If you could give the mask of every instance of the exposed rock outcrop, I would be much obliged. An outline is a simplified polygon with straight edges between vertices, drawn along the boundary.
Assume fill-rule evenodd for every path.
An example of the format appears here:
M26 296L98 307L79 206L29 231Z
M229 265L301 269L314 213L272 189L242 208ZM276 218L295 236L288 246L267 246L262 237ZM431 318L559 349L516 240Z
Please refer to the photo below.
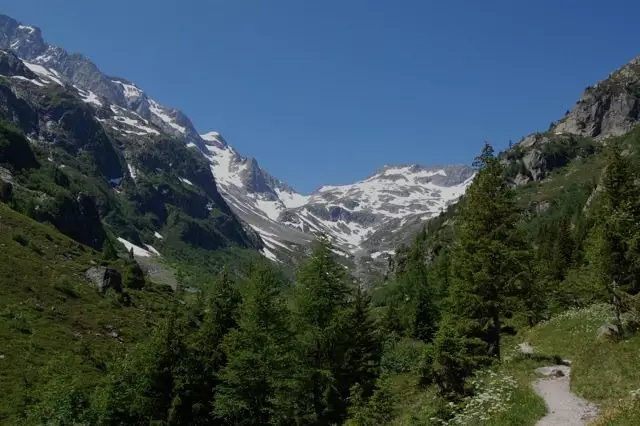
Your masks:
M602 139L613 136L620 136L631 130L640 121L640 57L637 57L604 80L592 87L588 87L573 109L554 127L553 131L557 133L566 133Z
M85 278L93 284L98 292L103 294L110 288L118 292L122 292L122 278L120 272L114 269L105 267L90 267L85 273Z

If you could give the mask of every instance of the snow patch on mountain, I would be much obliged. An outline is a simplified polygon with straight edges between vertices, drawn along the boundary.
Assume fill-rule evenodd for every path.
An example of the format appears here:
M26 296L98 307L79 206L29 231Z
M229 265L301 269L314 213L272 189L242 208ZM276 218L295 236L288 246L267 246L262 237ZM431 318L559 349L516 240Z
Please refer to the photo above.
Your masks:
M113 80L113 82L121 86L123 90L123 95L128 99L137 99L142 96L144 92L140 89L134 85L130 84L117 80Z
M289 191L282 190L278 188L275 188L275 191L278 197L287 208L293 208L300 207L306 204L309 200L309 196L302 195L298 193Z
M18 29L21 30L28 32L30 34L32 34L35 30L35 28L28 26L22 25L18 25Z
M268 218L273 220L277 220L280 214L284 209L283 203L279 200L269 200L263 199L258 195L254 197L256 207L265 214Z
M81 98L85 103L92 104L98 107L102 107L103 105L99 98L94 92L90 91L86 91L76 87L76 90L78 90L78 93Z
M44 85L43 83L39 81L34 79L30 79L26 77L18 75L14 76L12 76L9 78L26 81L41 87L45 86ZM0 75L0 76L5 77L7 76Z
M118 241L124 245L127 251L129 251L133 250L133 254L136 256L143 257L150 257L154 256L154 253L150 251L146 250L141 247L134 244L123 238L119 237L118 236ZM153 250L157 253L157 251Z
M205 146L207 151L205 155L212 164L211 169L218 184L225 186L234 186L239 188L243 186L241 175L247 169L246 159L242 158L233 148L222 142L219 138L219 134L216 133L217 137L211 134L204 135L209 137L203 139L208 142Z
M28 61L23 61L26 67L30 69L33 72L38 75L46 81L53 82L61 86L64 86L63 82L60 79L60 75L56 71L34 63L26 62Z
M151 99L149 101L150 106L149 107L150 112L159 118L164 122L182 134L186 134L186 128L176 123L175 119L172 118L163 110L167 108L162 106L155 101Z
M261 252L266 258L275 262L277 262L282 263L282 262L274 252L267 247L264 247L261 251Z

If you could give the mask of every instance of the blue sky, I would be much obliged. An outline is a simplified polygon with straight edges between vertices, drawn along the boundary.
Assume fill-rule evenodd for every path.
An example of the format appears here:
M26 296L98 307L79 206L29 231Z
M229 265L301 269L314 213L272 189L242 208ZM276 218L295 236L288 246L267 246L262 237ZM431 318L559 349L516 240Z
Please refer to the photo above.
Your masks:
M547 0L525 1L331 0L190 0L114 0L106 1L68 0L22 0L5 2L0 11L42 29L46 40L92 58L105 72L131 79L162 103L182 109L191 117L198 131L219 130L242 154L256 157L268 171L306 193L323 184L349 183L367 176L385 163L470 163L485 139L501 149L531 131L544 130L574 104L585 86L592 84L640 53L640 1Z

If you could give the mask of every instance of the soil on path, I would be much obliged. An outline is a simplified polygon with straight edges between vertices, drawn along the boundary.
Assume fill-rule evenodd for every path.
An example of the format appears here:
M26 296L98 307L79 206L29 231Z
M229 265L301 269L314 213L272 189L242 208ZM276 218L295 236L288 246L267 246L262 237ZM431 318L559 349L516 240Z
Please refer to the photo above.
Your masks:
M583 426L598 415L598 406L585 400L572 393L570 389L570 379L571 367L564 365L557 365L555 366L539 368L535 371L548 377L537 380L533 384L534 390L539 396L543 398L547 406L548 411L545 417L544 417L537 422L536 426Z

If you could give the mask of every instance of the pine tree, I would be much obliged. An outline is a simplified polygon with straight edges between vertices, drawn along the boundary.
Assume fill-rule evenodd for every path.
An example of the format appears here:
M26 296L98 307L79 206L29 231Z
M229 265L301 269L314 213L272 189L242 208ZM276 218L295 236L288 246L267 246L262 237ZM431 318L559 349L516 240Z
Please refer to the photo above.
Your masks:
M435 332L439 315L439 302L440 292L432 286L428 278L427 261L426 257L428 252L426 231L424 228L416 237L411 246L407 248L403 254L403 268L397 271L393 288L393 295L388 304L395 304L402 313L402 323L411 337L427 342L431 341Z
M405 269L400 279L405 281L404 287L411 289L412 299L411 308L412 316L410 319L412 337L427 342L431 341L435 332L439 315L436 303L437 294L430 285L428 278L426 265L427 239L426 229L423 228L416 238L409 250Z
M97 424L103 425L122 424L140 424L154 421L166 421L175 402L176 367L185 355L184 332L177 320L177 315L174 310L165 321L158 326L148 340L140 343L127 353L125 359L112 366L106 385L97 391L94 407Z
M225 335L236 326L236 315L240 297L234 282L230 278L226 266L213 284L211 292L203 304L204 310L198 329L191 340L189 354L181 360L179 380L176 386L179 390L180 404L173 407L173 418L176 424L187 424L191 425L210 424L215 422L212 414L216 387L218 386L220 370L226 365L226 357L221 346ZM199 305L194 306L197 315Z
M616 320L619 332L622 333L620 291L622 289L636 293L638 288L637 278L640 268L638 261L640 253L640 212L639 195L634 183L635 178L628 160L622 156L620 146L613 141L609 148L608 161L602 182L603 186L602 224L599 230L601 234L599 241L600 250L598 254L599 264L608 284L616 314Z
M349 418L344 424L348 426L375 426L387 424L393 420L394 407L392 395L387 382L381 382L371 397L367 399L364 397L362 387L358 384L354 385L350 392L349 403Z
M295 305L297 313L297 325L301 342L301 358L306 367L305 394L310 398L307 402L309 423L326 423L331 419L340 418L343 413L338 412L342 405L339 401L341 397L335 375L341 363L339 350L336 345L342 338L343 329L339 325L339 318L348 307L349 288L347 282L347 276L344 269L335 259L330 241L321 235L315 246L313 255L300 267L295 287ZM329 409L331 403L333 410Z
M403 324L399 310L397 301L393 299L388 300L384 310L383 316L380 322L381 331L389 340L394 340L405 334L406 329Z
M490 145L485 144L481 154L474 163L478 171L472 184L467 191L457 225L457 231L452 260L452 269L453 273L447 307L458 327L461 335L471 339L477 338L484 342L487 356L500 359L501 318L507 297L512 293L513 279L522 269L524 255L528 254L528 249L518 228L519 215L514 202L514 194L505 178L503 167L498 159L494 155Z
M443 319L437 333L433 344L429 346L425 354L421 375L421 384L425 385L436 384L441 394L448 398L455 399L466 392L466 380L473 372L477 368L485 364L487 360L486 351L486 344L479 338L463 334L464 327L460 326L460 319L447 314Z
M370 313L370 298L359 287L354 293L353 300L349 303L349 307L337 315L332 332L333 349L329 354L332 358L330 362L332 372L337 388L337 392L330 394L333 398L329 400L329 411L334 414L331 418L335 421L343 420L347 407L347 402L352 386L358 384L365 397L371 396L378 376L381 351L381 345Z
M113 260L117 260L117 253L113 245L109 239L107 238L104 242L102 249L102 254L104 259L109 261Z
M287 309L283 300L279 294L280 283L269 266L262 264L255 267L245 287L245 293L239 308L238 325L224 337L223 347L227 362L219 377L220 381L215 395L215 415L232 424L246 425L289 424L293 422L295 405L294 401L297 396L292 383L296 369L293 346L294 338L292 333Z

